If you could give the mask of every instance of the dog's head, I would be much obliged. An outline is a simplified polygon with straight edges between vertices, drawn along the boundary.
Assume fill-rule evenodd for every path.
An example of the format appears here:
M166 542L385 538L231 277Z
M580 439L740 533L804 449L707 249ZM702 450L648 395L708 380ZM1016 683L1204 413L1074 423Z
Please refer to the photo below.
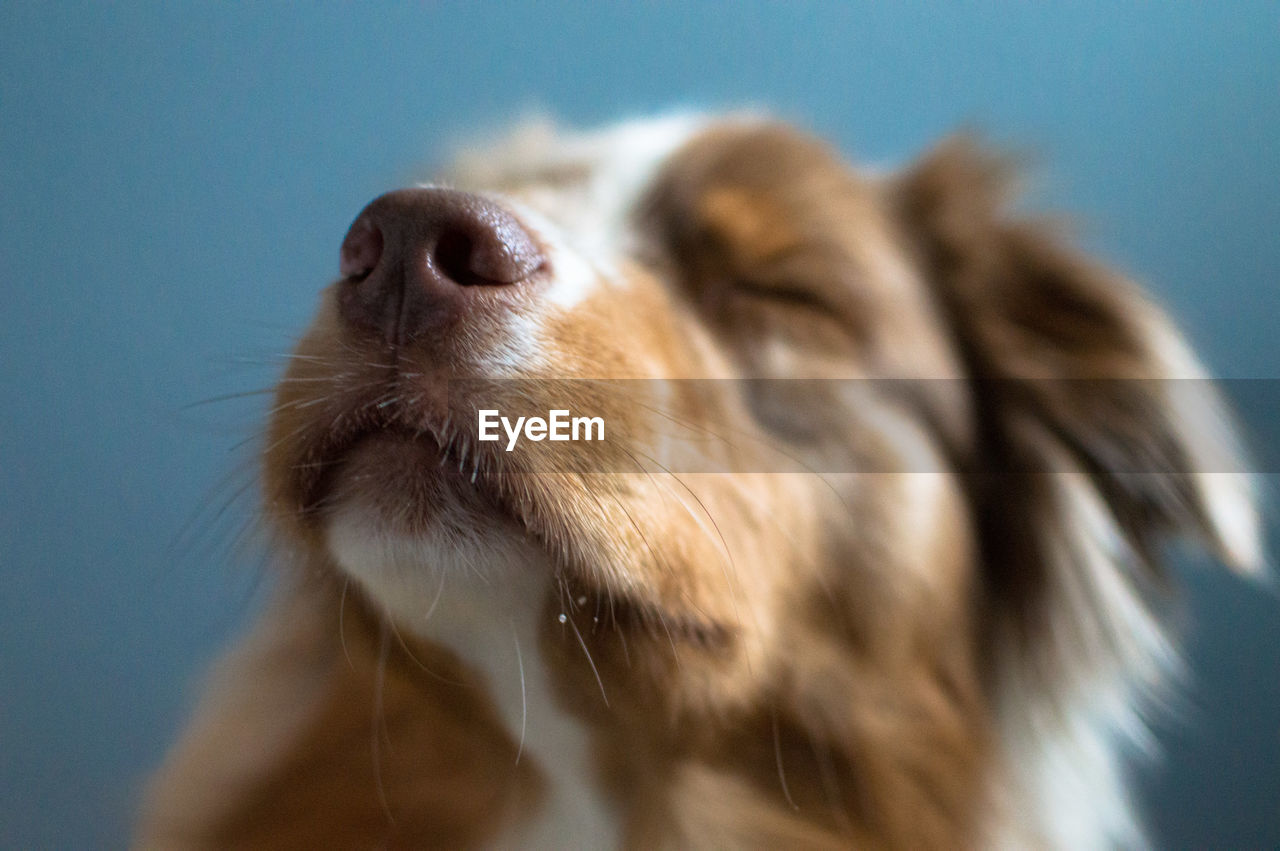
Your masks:
M989 777L1023 758L1009 741L1108 689L1106 712L1117 723L1132 704L1124 683L1155 677L1166 648L1144 601L1160 535L1192 533L1244 568L1257 564L1256 518L1211 390L1176 330L1132 285L1071 250L1045 226L1009 214L1005 164L965 141L952 142L898 175L861 175L826 146L788 127L749 117L715 121L679 117L570 138L535 128L496 148L464 157L442 183L385 194L359 214L341 247L341 269L280 385L265 452L267 505L280 530L319 572L350 580L396 624L431 639L436 620L502 630L502 617L535 619L543 664L562 702L598 730L614 784L634 790L663 764L686 766L659 786L701 788L714 804L713 778L728 778L735 797L866 839L952 840L1000 807ZM481 409L512 419L563 410L603 421L603 441L481 440ZM479 616L474 602L488 593L501 603Z

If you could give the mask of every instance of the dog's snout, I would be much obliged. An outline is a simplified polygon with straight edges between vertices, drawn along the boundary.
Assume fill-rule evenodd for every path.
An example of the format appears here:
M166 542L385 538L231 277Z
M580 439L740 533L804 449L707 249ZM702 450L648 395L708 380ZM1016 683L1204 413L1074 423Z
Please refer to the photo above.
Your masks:
M529 281L547 262L534 238L508 210L479 195L447 189L416 188L393 191L372 201L353 223L341 247L340 270L345 286L338 304L345 321L383 332L393 343L409 339L430 327L434 319L454 317L467 309L470 289L517 286Z

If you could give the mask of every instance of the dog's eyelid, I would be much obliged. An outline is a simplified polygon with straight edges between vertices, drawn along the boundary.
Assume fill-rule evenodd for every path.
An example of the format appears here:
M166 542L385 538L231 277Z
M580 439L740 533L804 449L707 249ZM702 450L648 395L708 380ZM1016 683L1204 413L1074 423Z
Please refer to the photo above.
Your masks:
M837 312L827 298L815 292L811 288L791 282L766 282L742 278L734 278L729 285L731 290L736 294L805 309L828 316Z

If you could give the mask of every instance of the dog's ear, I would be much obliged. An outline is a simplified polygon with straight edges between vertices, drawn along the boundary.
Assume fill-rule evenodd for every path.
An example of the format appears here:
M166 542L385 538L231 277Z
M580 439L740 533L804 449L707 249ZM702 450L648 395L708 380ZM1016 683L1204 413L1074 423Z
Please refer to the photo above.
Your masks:
M1247 573L1261 570L1259 525L1253 490L1220 397L1181 335L1162 312L1129 282L1072 249L1053 226L1010 213L1015 173L1008 159L987 153L969 138L950 140L893 181L890 191L895 215L933 291L974 386L974 440L961 459L981 529L983 568L994 629L1016 630L1003 638L1038 648L1035 664L1052 678L1110 660L1139 675L1167 650L1143 603L1142 586L1158 574L1159 540L1169 536L1196 536L1227 563Z

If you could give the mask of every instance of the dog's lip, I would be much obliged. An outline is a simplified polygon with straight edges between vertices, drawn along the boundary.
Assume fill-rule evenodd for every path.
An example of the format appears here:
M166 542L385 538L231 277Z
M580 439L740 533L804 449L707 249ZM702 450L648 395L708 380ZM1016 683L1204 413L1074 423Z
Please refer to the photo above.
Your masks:
M436 416L397 404L387 405L369 404L351 408L342 425L328 428L304 451L304 462L296 466L296 490L300 515L308 522L323 526L340 490L343 468L359 448L374 440L400 442L414 450L423 476L446 480L460 488L475 490L496 510L509 517L536 537L540 537L529 518L509 495L503 476L520 472L510 469L509 458L485 445L478 445L450 428L451 417L445 411ZM420 454L425 450L428 459L423 463Z
M306 450L303 462L297 465L299 484L299 506L303 516L317 518L327 504L337 484L336 480L344 464L358 447L370 440L388 437L402 440L428 450L441 459L440 468L447 466L443 462L449 448L429 429L416 428L389 412L374 407L369 409L353 411L346 426L329 428Z

